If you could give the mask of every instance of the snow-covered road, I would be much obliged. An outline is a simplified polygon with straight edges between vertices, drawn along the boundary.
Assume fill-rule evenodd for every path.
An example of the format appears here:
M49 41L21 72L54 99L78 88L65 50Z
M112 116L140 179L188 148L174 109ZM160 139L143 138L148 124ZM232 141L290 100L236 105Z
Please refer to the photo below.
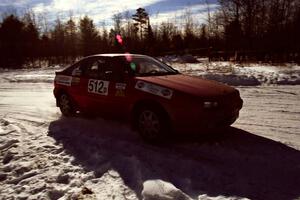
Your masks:
M25 71L1 72L0 77L0 199L153 199L273 199L284 200L300 198L300 85L264 85L247 87L243 86L238 87L244 102L244 106L240 114L240 118L230 129L217 133L196 137L176 137L170 142L161 146L153 146L143 143L137 135L129 129L127 125L101 119L90 119L81 117L69 118L62 118L59 111L55 106L55 101L52 92L53 68L45 71L33 70Z
M244 87L240 87L238 88L241 93L244 103L243 109L241 111L239 120L234 125L234 126L258 135L269 138L273 140L278 141L296 149L300 151L300 86L280 86L276 85L274 86Z

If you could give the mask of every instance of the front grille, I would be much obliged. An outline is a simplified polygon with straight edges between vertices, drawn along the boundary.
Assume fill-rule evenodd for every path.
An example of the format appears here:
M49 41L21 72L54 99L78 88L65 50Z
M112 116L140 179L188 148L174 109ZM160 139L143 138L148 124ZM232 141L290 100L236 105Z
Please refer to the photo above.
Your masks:
M242 99L241 99L238 91L236 91L232 92L232 93L220 96L219 96L205 101L213 102L217 102L218 104L218 106L205 109L203 109L209 112L217 112L221 111L223 112L227 112L231 113L234 110L239 110L242 106L243 102Z

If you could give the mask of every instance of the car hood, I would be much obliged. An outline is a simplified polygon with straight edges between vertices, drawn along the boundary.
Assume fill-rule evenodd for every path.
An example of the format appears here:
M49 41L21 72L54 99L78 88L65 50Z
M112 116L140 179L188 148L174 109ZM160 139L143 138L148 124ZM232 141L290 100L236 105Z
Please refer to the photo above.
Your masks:
M228 86L224 84L219 83L215 81L204 79L186 75L178 74L176 75L158 76L136 77L137 80L143 81L159 85L171 89L196 96L203 97L212 97L221 96L232 93L236 91L237 90L232 87Z

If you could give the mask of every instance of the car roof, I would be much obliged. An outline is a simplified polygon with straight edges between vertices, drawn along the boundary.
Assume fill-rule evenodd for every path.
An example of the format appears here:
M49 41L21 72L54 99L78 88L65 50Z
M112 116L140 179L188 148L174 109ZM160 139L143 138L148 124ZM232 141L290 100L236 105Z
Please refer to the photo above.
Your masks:
M122 53L113 53L109 54L99 54L91 55L83 58L98 57L124 57L129 55L135 57L149 57L146 55L138 54Z

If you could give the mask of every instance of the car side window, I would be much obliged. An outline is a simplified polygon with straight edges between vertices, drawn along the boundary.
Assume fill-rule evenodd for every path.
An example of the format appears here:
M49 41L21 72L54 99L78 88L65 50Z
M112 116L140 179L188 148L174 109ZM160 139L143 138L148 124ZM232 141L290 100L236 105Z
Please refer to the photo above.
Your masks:
M82 74L82 70L80 68L80 64L79 63L75 65L74 66L74 67L71 74L73 76L80 77Z
M125 64L121 59L117 58L112 58L111 63L110 61L112 71L112 75L111 77L112 81L119 82L124 82L125 70ZM127 73L128 75L128 70Z
M67 75L74 76L75 71L74 73L74 71L77 69L79 69L79 62L77 62L75 63L69 67L64 70L65 74Z
M107 70L107 63L105 59L103 58L91 58L86 60L81 64L80 68L82 71L82 77L93 79L107 80L108 79L105 73Z
M98 78L99 66L97 60L91 60L89 64L87 66L85 72L86 77L89 78L97 79Z
M97 59L97 60L99 68L98 73L99 79L104 80L110 80L111 73L111 69L109 65L109 61L108 60L103 58L101 58Z

